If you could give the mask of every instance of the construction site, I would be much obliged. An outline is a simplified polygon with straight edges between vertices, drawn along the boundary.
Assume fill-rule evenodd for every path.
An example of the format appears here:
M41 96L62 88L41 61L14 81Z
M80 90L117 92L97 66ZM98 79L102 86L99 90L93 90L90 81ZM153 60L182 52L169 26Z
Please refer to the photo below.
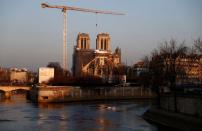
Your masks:
M68 23L67 18L67 13L70 11L78 11L82 12L98 14L119 15L124 15L123 13L119 13L110 11L98 10L83 8L65 6L51 5L42 2L41 7L44 8L49 8L58 9L62 11L63 17L63 50L62 67L58 67L50 66L47 68L54 68L54 74L49 80L53 81L58 84L63 83L73 83L77 82L86 83L96 82L101 83L118 83L126 81L125 75L124 66L121 62L121 50L118 46L113 53L111 50L111 41L110 34L106 33L101 33L97 34L96 43L96 49L91 49L90 44L90 34L84 33L79 33L77 37L76 44L73 48L72 62L72 73L70 73L67 60L71 57L67 55L68 50L68 46L67 38L68 40L67 31L68 28L67 23ZM96 25L97 28L97 22Z

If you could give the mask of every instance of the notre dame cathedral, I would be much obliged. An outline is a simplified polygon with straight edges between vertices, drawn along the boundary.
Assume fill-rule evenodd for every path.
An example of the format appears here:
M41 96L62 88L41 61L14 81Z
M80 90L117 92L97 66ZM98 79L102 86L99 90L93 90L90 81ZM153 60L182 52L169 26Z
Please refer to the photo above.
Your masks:
M73 75L76 77L95 76L107 80L113 79L114 75L113 73L113 69L120 65L121 65L121 49L117 47L114 53L111 51L110 46L110 38L109 34L105 33L98 34L96 40L96 49L91 49L90 46L90 38L89 34L83 33L79 33L77 39L77 44L74 48L73 59L73 66L72 71L73 69Z

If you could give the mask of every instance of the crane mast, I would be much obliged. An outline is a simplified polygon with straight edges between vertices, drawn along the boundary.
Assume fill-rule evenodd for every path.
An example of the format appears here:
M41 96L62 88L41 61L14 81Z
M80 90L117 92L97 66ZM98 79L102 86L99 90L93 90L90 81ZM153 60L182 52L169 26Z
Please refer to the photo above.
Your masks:
M66 10L62 10L64 18L64 20L63 25L64 23L63 32L63 69L66 70L68 69L67 56L67 11Z
M94 9L81 8L77 7L63 6L53 5L49 5L45 3L42 3L41 6L43 8L52 8L61 9L63 14L64 19L63 22L64 26L63 24L63 69L67 71L68 70L67 55L67 14L68 10L77 11L86 12L99 14L103 14L118 15L124 15L123 13L119 13L110 11L94 10Z

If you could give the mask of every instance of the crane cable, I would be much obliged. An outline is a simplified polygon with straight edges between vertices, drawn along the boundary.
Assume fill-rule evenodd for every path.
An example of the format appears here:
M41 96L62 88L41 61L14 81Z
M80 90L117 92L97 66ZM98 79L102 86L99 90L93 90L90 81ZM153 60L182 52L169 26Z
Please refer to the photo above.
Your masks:
M98 32L98 19L97 15L99 14L95 13L96 15L96 36Z

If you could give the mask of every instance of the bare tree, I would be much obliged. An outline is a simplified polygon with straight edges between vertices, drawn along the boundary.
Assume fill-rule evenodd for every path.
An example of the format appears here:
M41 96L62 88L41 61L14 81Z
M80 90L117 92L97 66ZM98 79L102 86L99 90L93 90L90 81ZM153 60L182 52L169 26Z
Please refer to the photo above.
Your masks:
M175 89L176 79L176 78L178 74L183 72L183 69L181 68L180 61L181 57L185 56L187 52L187 48L183 42L178 46L176 41L172 39L171 39L169 43L167 42L161 45L160 50L160 54L164 62L165 72L166 77L168 81L169 81L171 85L171 89Z
M194 41L194 46L196 50L197 50L200 55L202 55L202 41L199 37L198 39Z
M202 41L199 37L198 39L194 41L194 48L196 51L196 53L192 53L191 58L192 56L192 60L193 60L198 64L199 72L199 80L201 84L202 82L202 76L201 78L202 74Z
M158 108L161 108L160 101L160 87L163 83L162 78L163 78L163 74L162 73L163 69L162 66L160 66L161 63L160 54L157 49L156 49L152 51L151 56L151 60L149 64L149 70L151 77L150 82L153 89L156 92L157 96L157 104Z
M187 51L187 47L185 45L183 41L178 47L176 40L171 39L169 43L167 42L166 42L162 45L160 49L161 55L163 58L166 64L164 65L165 67L165 79L169 82L170 86L170 89L173 91L174 95L174 109L176 113L177 111L177 103L176 88L176 84L177 76L181 74L184 74L184 71L181 65L181 57L186 56Z
M179 65L181 57L185 56L187 52L187 48L183 41L181 44L177 45L177 42L173 39L172 38L169 42L165 41L159 48L159 49L152 52L152 59L150 63L150 68L153 74L153 82L155 83L154 86L156 86L157 92L157 96L159 92L159 86L164 85L165 85L166 82L169 86L171 90L174 94L174 109L177 113L177 109L176 90L176 80L178 75L183 72L183 68L181 68L180 63Z
M149 66L150 58L147 54L146 56L144 56L143 60L144 64L144 67L148 68Z
M142 60L143 64L140 65L140 68L142 68L138 76L137 75L138 81L139 85L140 84L145 88L146 88L150 87L151 83L151 75L149 71L149 62L150 64L149 56L144 56ZM136 68L138 68L137 66Z

